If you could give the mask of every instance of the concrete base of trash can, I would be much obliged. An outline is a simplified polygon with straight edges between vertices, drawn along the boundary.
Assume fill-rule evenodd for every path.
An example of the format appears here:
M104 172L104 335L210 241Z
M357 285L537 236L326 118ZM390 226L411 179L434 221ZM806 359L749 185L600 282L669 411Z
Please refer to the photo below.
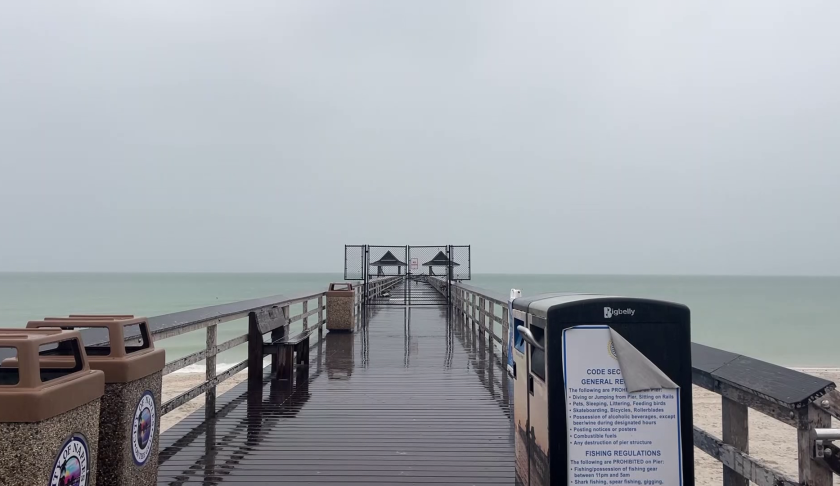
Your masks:
M61 450L74 433L83 435L88 447L87 467L89 471L87 486L95 486L97 473L97 457L100 410L100 400L96 399L82 406L48 419L32 423L0 423L0 485L7 486L26 484L39 485L52 485L55 464Z
M352 331L354 324L354 306L353 298L340 298L342 297L331 298L327 296L327 321L326 328L330 331Z
M105 383L105 393L102 398L102 414L100 426L101 443L114 444L118 446L104 447L99 453L99 486L119 485L148 486L157 484L158 468L158 442L160 422L162 373L158 372L143 378L127 383ZM144 462L138 465L133 449L135 445L133 436L135 415L139 402L146 392L151 392L154 399L154 428L149 439L151 443L148 447L139 451Z

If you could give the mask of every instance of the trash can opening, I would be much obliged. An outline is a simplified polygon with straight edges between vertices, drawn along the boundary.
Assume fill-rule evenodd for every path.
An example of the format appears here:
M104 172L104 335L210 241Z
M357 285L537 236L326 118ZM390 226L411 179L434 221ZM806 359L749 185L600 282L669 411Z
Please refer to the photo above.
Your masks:
M341 282L339 283L330 283L328 291L353 291L352 283Z
M4 386L18 385L20 378L19 370L16 364L17 358L17 348L4 346L0 348L0 371L0 386ZM15 365L11 366L12 361Z
M84 367L81 349L77 335L67 335L64 339L38 345L37 351L39 359L39 379L42 384L81 371ZM2 359L0 363L0 385L17 385L20 380L20 373L17 347L0 346L0 355ZM27 339L26 335L5 334L1 337L7 340L16 338Z

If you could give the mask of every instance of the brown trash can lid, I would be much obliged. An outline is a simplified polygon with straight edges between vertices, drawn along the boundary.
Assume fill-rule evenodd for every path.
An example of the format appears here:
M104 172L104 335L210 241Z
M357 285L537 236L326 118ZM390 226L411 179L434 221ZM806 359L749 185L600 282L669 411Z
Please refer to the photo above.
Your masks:
M104 328L108 330L108 348L97 346L86 346L88 360L92 369L104 371L106 383L125 383L137 380L161 371L165 365L165 350L155 349L151 333L148 327L147 319L143 317L130 319L106 318L51 318L41 321L29 321L27 328L51 328L59 327L63 329L94 328ZM126 346L126 326L139 325L141 346ZM106 349L108 354L100 354Z
M104 392L104 373L90 368L83 350L80 333L76 331L63 331L59 329L0 329L0 347L16 349L17 358L3 361L2 368L16 368L17 383L0 384L0 422L36 422L51 418L101 398ZM51 367L50 362L42 362L39 352L41 346L58 343L71 351L73 356L69 356L57 367Z
M329 297L346 297L353 294L353 284L345 282L339 282L337 283L330 283L328 291L325 293ZM339 286L343 286L345 288L339 288Z
M132 319L136 316L130 315L123 315L89 314L71 314L67 317L45 317L44 320L77 320L82 319L89 320L93 319L100 320L98 319L117 320Z

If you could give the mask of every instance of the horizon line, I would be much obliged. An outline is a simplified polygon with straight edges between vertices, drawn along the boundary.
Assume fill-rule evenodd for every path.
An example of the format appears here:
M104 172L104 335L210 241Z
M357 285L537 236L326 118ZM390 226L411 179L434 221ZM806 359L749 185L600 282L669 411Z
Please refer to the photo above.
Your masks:
M840 275L826 274L822 275L806 274L757 274L679 273L549 273L543 272L533 273L525 272L521 273L503 272L481 272L472 274L472 276L516 276L520 275L535 276L595 277L761 277L784 278L840 278ZM30 270L0 270L0 274L72 274L95 275L127 275L131 274L150 275L332 275L341 274L341 272L315 271L132 271L128 270L98 271L59 270L55 271ZM361 279L346 279L354 281Z

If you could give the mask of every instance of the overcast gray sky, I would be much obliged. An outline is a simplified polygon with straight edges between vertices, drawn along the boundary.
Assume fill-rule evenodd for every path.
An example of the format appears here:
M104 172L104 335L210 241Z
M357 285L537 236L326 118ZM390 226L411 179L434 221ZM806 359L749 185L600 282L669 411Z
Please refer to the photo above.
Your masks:
M27 1L0 5L0 271L341 271L344 243L472 244L474 272L840 275L840 2L742 1L689 2L298 1Z

